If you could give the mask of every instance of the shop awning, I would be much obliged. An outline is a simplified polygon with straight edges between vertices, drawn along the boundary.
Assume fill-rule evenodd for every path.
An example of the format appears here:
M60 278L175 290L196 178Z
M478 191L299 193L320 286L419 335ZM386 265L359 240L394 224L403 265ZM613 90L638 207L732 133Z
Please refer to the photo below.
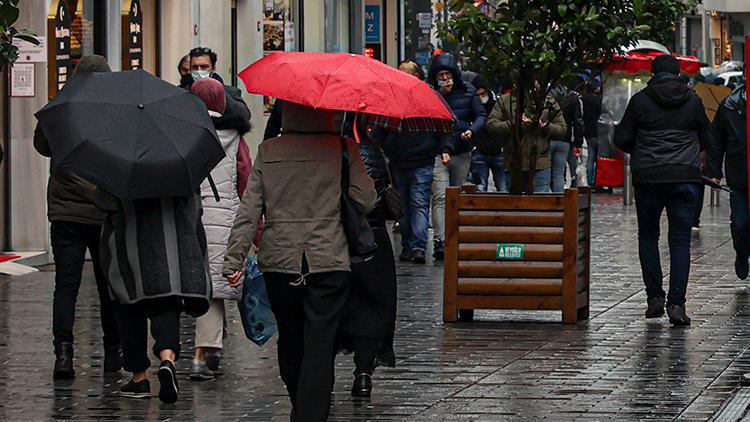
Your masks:
M651 62L657 57L665 53L657 51L632 51L621 55L615 55L614 60L610 64L605 67L605 71L620 71L632 74L651 71ZM680 64L680 68L683 73L691 74L695 74L699 72L700 68L703 64L694 56L685 56L673 54L678 60Z

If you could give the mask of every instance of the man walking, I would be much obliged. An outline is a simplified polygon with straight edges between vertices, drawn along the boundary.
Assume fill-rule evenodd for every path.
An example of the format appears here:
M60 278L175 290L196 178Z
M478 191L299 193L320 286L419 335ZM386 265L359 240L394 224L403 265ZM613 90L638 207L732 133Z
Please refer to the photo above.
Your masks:
M714 137L708 148L708 175L718 184L723 177L722 168L725 169L728 186L732 189L730 196L731 220L731 233L736 254L735 261L735 270L738 278L745 280L748 276L748 259L750 255L750 248L748 236L748 178L747 155L747 125L746 106L747 102L746 89L744 85L735 91L721 103L714 120Z
M633 175L638 223L639 254L648 300L646 318L662 317L666 305L670 323L676 326L688 326L691 322L685 311L686 293L690 263L690 238L692 222L700 191L703 187L699 155L710 142L711 130L701 99L680 80L678 59L670 55L662 55L653 60L652 68L653 77L646 88L635 95L630 101L620 124L615 131L615 145L631 155L631 167ZM670 277L669 295L666 295L662 287L663 276L659 252L660 218L665 207L669 223Z

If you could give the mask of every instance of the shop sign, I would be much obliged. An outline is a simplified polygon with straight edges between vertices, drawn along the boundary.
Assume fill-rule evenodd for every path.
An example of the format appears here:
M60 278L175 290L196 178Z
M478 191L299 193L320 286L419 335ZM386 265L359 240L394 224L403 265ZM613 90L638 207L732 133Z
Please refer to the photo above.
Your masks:
M432 25L432 13L428 12L419 12L421 13L417 13L418 28L422 29L431 29Z
M18 58L17 63L42 63L47 61L47 56L46 39L43 37L36 37L40 45L35 45L29 42L17 39L14 39L14 43L18 48L19 57Z
M365 39L366 43L381 43L381 5L365 5Z
M131 3L128 18L129 38L127 42L129 59L128 68L134 70L143 68L142 58L143 56L142 50L143 46L143 37L142 30L143 22L142 9L140 4L140 0L131 0Z
M67 80L71 68L70 47L70 34L71 18L65 1L60 1L58 4L55 19L55 44L54 48L56 61L55 78L58 92L63 88Z
M518 244L498 243L496 250L496 260L523 260L525 255L525 244Z
M11 84L10 93L11 97L35 97L35 63L16 63L11 68L10 76L11 78Z

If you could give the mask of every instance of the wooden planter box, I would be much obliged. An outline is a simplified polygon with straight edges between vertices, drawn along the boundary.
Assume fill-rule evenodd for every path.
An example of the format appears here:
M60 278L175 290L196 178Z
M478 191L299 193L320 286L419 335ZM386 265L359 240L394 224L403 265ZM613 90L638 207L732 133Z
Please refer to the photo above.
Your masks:
M475 193L475 187L470 185L459 188L448 188L446 200L446 240L444 282L444 322L456 322L459 315L470 318L475 309L561 310L563 323L572 323L589 318L590 239L591 223L590 216L591 192L589 188L569 189L563 194L543 194L524 196L490 193Z

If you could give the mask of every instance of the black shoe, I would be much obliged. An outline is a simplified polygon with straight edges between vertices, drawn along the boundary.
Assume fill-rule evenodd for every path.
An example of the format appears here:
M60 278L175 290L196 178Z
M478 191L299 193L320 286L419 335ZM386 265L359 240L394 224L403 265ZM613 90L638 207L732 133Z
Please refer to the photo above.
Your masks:
M399 256L399 260L402 262L411 261L412 259L412 251L405 249L404 248Z
M354 380L352 389L351 393L353 397L367 398L371 396L372 388L372 383L371 374L363 373L356 376Z
M206 365L208 369L214 372L218 371L220 367L222 355L221 349L213 351L205 351L205 357Z
M411 252L412 254L411 258L412 262L416 263L417 264L426 264L426 260L425 251L416 250Z
M434 243L434 248L433 257L436 261L440 261L444 260L444 242L441 240L435 240Z
M151 398L150 384L149 380L145 379L141 381L136 383L131 379L128 383L121 387L119 391L120 396L129 398L140 399Z
M159 399L165 403L175 403L177 400L179 392L174 363L168 360L163 360L157 373L160 382Z
M735 271L738 278L742 280L746 280L750 271L750 267L747 256L741 256L738 254L735 259Z
M648 307L644 316L648 319L653 318L658 318L663 316L665 312L665 306L666 302L664 297L649 297L647 303L648 303Z
M668 313L670 323L674 326L688 326L691 324L691 320L686 314L684 306L674 305L669 305L667 308L667 315Z
M74 347L72 342L64 342L55 347L55 351L56 357L54 365L53 378L56 379L73 379L75 376L75 372L73 368Z
M120 346L105 348L104 360L103 369L105 373L112 373L120 371L122 368L122 352Z

